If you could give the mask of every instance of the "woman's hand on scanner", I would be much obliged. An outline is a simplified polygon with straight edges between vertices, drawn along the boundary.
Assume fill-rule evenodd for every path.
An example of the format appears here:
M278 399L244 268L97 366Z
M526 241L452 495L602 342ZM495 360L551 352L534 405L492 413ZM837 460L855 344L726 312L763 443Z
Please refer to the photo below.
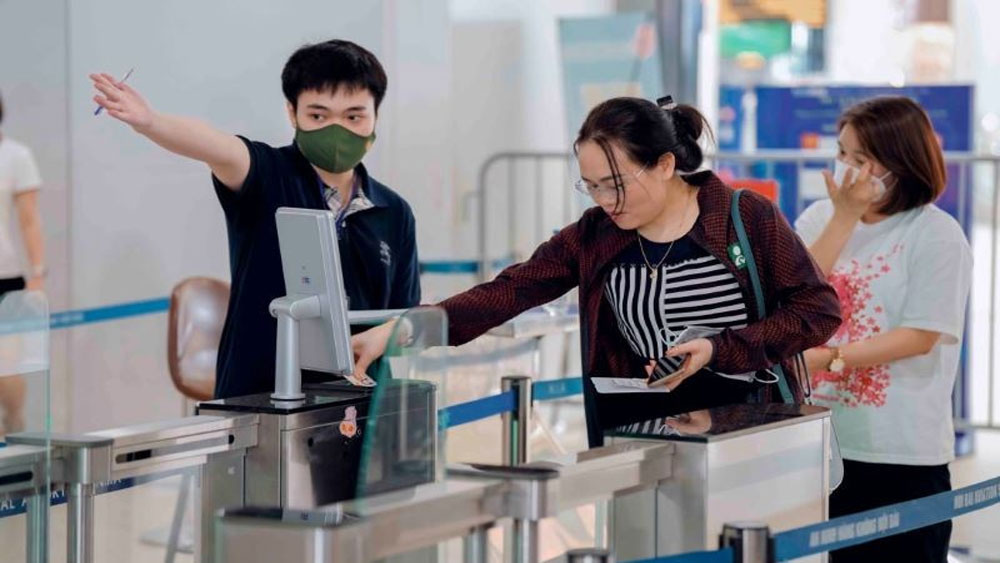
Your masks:
M384 354L389 340L398 320L394 319L351 337L351 342L355 363L355 374L364 374L372 362L373 362Z
M673 391L689 377L702 369L711 361L713 353L713 345L708 339L698 338L671 348L666 352L666 356L673 357L685 357L684 361L678 369L667 377L649 383L649 387L665 385L669 391ZM648 376L652 374L653 364L646 367Z

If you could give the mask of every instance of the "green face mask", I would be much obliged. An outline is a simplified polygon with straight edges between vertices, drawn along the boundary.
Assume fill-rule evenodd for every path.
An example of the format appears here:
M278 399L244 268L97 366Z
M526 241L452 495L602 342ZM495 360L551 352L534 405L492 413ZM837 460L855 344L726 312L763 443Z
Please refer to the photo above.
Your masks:
M363 137L338 124L333 124L316 130L306 131L296 128L295 142L299 149L309 162L322 169L334 173L342 173L352 169L359 163L374 142L376 137L374 132L367 137Z

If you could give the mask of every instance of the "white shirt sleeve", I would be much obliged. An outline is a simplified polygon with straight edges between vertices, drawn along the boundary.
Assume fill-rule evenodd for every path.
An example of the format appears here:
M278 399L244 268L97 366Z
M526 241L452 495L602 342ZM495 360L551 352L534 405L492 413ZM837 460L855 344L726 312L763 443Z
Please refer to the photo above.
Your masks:
M900 326L936 332L941 334L945 342L954 345L963 334L967 302L970 292L973 264L970 246L957 222L937 220L929 223L913 241L908 253L908 273L907 288Z
M794 226L797 233L807 247L815 243L825 228L832 214L832 203L828 200L821 200L815 202L803 211L795 221Z
M22 152L15 157L13 165L14 191L17 193L22 193L29 190L38 189L41 185L41 177L36 163L30 150L24 147Z

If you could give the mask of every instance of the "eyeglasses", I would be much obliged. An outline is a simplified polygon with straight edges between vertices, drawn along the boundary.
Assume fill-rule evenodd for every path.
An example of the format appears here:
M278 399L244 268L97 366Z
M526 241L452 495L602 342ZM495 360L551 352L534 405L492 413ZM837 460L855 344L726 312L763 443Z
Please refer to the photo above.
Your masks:
M617 197L618 186L612 185L593 184L582 178L574 182L573 186L576 191L595 200ZM624 190L627 186L626 180L631 179L637 180L644 172L647 168L642 168L636 172L623 175L619 175L621 182L621 186Z

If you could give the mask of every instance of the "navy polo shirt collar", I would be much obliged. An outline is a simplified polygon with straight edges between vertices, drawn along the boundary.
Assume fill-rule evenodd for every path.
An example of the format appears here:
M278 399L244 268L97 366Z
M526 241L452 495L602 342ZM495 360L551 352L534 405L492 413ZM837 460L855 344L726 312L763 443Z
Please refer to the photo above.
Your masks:
M375 207L389 207L390 203L386 200L385 193L374 184L363 163L360 163L354 168L355 174L359 176L361 188L364 194Z

